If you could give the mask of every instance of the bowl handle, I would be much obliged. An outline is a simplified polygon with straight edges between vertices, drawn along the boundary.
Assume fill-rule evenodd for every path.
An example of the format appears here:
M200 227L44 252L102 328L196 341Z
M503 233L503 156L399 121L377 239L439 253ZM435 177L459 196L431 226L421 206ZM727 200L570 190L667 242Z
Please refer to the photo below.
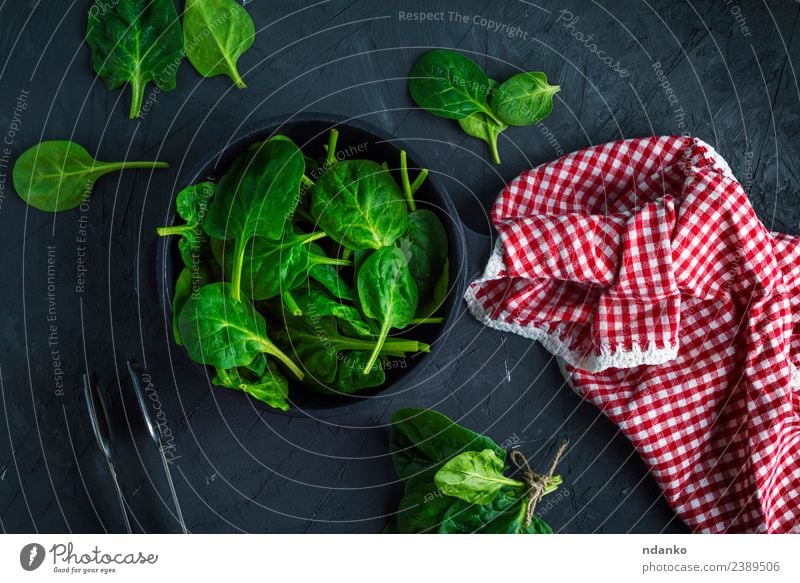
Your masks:
M496 235L494 233L486 234L480 233L463 224L463 230L465 242L466 268L468 283L482 274L489 257L495 244Z

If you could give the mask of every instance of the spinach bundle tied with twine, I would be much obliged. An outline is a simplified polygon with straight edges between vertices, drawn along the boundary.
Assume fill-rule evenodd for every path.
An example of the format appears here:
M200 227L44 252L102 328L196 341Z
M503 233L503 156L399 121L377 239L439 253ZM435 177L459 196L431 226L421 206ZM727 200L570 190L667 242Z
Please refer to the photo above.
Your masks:
M514 534L544 534L553 532L551 527L535 513L537 503L546 495L555 491L562 482L562 478L554 473L557 463L566 450L566 442L561 443L545 474L539 474L533 471L522 453L516 450L508 452L491 439L460 426L445 416L433 410L409 408L397 411L392 417L390 444L394 464L399 476L405 480L405 491L396 516L384 532L405 534L420 533L456 534L465 533ZM512 469L520 479L504 475Z

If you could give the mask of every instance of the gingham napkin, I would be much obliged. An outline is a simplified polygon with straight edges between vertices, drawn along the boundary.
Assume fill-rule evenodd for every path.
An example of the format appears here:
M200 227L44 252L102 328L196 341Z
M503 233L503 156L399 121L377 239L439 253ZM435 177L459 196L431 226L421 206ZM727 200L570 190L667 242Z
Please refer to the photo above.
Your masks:
M472 314L486 325L538 340L559 359L565 377L576 392L596 405L634 444L676 512L695 532L800 532L800 238L771 232L758 220L743 189L724 160L704 141L681 137L654 137L614 142L577 152L521 174L505 188L494 205L492 219L500 234L483 276L471 284L465 296Z

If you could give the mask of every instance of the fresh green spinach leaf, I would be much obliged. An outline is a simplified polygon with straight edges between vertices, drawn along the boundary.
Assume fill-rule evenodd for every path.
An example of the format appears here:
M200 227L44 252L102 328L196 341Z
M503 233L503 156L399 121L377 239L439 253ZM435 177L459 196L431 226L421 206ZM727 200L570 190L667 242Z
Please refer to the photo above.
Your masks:
M157 228L157 235L162 236L178 235L180 238L178 242L179 250L184 263L188 267L194 266L196 259L203 255L205 238L202 228L202 224L215 188L215 184L211 182L204 182L184 188L176 197L176 205L177 213L186 223Z
M427 301L418 308L415 319L421 319L431 318L439 310L446 300L450 290L450 277L449 259L446 258L440 275L435 283L431 294Z
M540 72L529 72L515 75L500 85L494 80L489 78L481 68L468 58L452 51L437 49L424 54L414 66L409 77L409 90L415 102L424 109L438 116L457 120L463 131L486 142L489 146L494 163L501 163L497 143L498 135L509 127L530 125L539 121L551 113L553 105L553 95L561 89L548 84L545 74Z
M434 481L443 494L463 500L468 503L482 505L491 503L503 487L524 488L525 483L507 478L503 474L505 463L504 459L497 456L493 449L486 449L480 452L468 451L460 454L450 459L436 473Z
M326 257L320 247L311 247L310 243L325 235L321 232L308 234L298 233L287 234L279 241L257 237L252 238L246 248L241 271L241 282L242 288L248 296L257 301L265 300L291 291L308 279L310 269L316 265L349 266L350 262ZM233 254L235 249L227 247L232 252L224 260L224 268L228 269L235 264Z
M256 357L256 361L264 365L260 373L255 374L246 367L231 369L217 369L217 374L211 381L215 385L243 391L250 396L280 410L288 410L288 381L272 362L266 359Z
M95 0L89 10L86 40L91 49L94 70L103 79L110 90L114 90L127 83L131 85L130 118L140 117L144 92L148 83L153 82L162 92L175 89L177 72L184 55L182 32L177 13L172 0Z
M365 261L358 274L356 283L361 310L367 317L379 321L380 327L376 344L371 357L364 370L365 375L374 364L387 337L392 328L404 328L413 320L418 304L418 290L408 266L408 260L401 250L395 247L385 247L376 251Z
M408 232L406 236L399 240L399 246L405 255L409 256L408 267L417 285L419 297L421 301L427 300L441 274L448 256L448 238L444 227L436 214L427 209L420 209L409 213L408 218Z
M375 346L375 341L370 339L348 337L339 332L336 317L325 317L309 312L300 317L295 317L273 308L273 312L278 312L285 325L275 333L276 340L282 348L296 357L307 374L304 382L311 388L328 392L351 393L361 389L379 385L384 381L384 371L379 367L372 367L366 374L360 370L358 379L352 370L357 366L362 366ZM430 350L426 344L415 341L399 339L391 339L382 347L381 354L396 356Z
M236 161L228 173L219 181L214 198L203 226L206 233L216 239L236 239L232 262L231 291L233 299L239 300L246 247L251 238L256 236L277 240L282 237L298 203L299 189L305 166L302 153L293 142L284 136L275 136L253 146Z
M253 21L245 9L234 0L187 0L183 17L184 44L189 61L202 76L211 77L222 74L228 75L240 89L246 87L237 69L237 62L240 56L250 48L255 39L255 27Z
M339 319L339 327L345 326L348 331L352 331L357 337L372 337L372 330L368 324L364 322L360 313L355 307L344 303L340 300L335 299L322 290L312 287L299 290L294 296L296 302L303 314L312 317L334 317Z
M255 310L249 302L231 301L229 288L230 284L219 282L206 285L191 295L185 303L179 315L179 326L180 336L189 355L196 362L213 366L219 369L231 369L248 365L261 353L272 355L282 363L299 379L303 379L303 373L294 362L267 338L266 323L262 315Z
M405 200L390 173L374 162L366 160L343 160L325 171L312 189L312 214L318 225L336 242L353 250L375 249L391 245L407 230L407 213Z
M424 54L413 67L409 77L409 90L413 99L419 106L436 115L451 119L461 119L477 112L481 112L494 119L494 114L488 104L487 97L490 87L489 79L483 70L469 58L449 50L436 49Z
M462 500L456 500L448 509L441 522L439 533L446 534L470 534L475 533L498 534L547 534L552 533L552 529L539 517L533 517L530 527L525 528L526 497L517 490L503 489L490 503L483 505L471 504Z
M528 72L515 75L504 82L497 88L491 100L492 109L496 112L498 118L507 125L516 126L525 126L533 124L545 118L552 112L553 104L553 96L560 90L559 86L548 85L546 74L540 72Z
M127 162L101 162L96 160L79 144L69 141L45 141L34 146L22 153L16 161L12 173L13 184L20 197L28 204L40 210L51 212L59 212L77 207L90 196L96 181L102 176L118 170L140 168L150 169L170 167L167 163L134 161Z
M488 437L476 433L458 425L447 417L433 410L407 408L399 410L393 414L390 436L390 447L395 468L401 478L408 479L427 471L435 471L453 457L466 451L482 451L489 448L499 457L505 461L506 451Z
M460 126L463 131L469 135L481 139L489 145L493 161L497 164L501 163L497 142L498 136L509 126L488 116L482 112L477 112L467 117L458 120Z
M430 534L439 532L443 522L450 508L459 501L442 494L433 482L425 477L418 479L410 480L406 485L404 496L400 501L396 518L398 531L403 534Z
M210 275L207 269L201 264L193 267L184 267L176 281L172 304L173 334L175 342L179 346L183 346L179 328L179 315L184 305L194 291L210 282Z

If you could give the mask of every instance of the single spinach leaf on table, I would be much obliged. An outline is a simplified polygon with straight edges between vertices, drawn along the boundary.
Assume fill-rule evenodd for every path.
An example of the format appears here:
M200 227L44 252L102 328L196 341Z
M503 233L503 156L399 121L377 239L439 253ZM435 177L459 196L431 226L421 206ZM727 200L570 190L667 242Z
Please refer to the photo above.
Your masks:
M229 76L239 89L246 86L237 69L237 62L240 56L250 48L255 39L255 27L252 19L244 8L234 0L187 0L183 17L184 44L189 61L202 76L209 77L224 74Z
M162 92L175 89L177 71L183 58L183 38L177 13L172 0L95 0L89 10L86 40L91 49L94 70L104 81L110 90L114 90L127 83L131 85L130 119L140 116L145 86L152 81Z
M356 282L361 310L367 317L379 321L380 327L376 343L371 357L364 370L365 374L373 366L388 335L391 328L404 328L414 319L418 303L418 293L417 286L408 267L408 262L402 251L395 247L385 247L373 253L360 268Z
M236 239L232 261L231 292L233 299L239 301L243 266L247 244L254 235L277 241L282 237L298 203L299 189L305 166L302 153L290 139L279 135L254 145L235 161L228 173L219 181L214 198L203 226L206 233L215 239Z
M288 381L272 362L267 359L257 357L256 361L263 364L263 367L259 366L260 373L255 373L247 367L241 367L233 369L217 369L217 375L211 380L214 385L243 391L250 396L280 410L289 410L289 405L287 401L288 393Z
M398 246L409 256L408 267L417 285L420 302L427 300L441 274L448 255L448 238L444 227L436 214L427 209L419 209L408 214L408 234L398 241Z
M178 235L180 238L178 244L181 256L185 265L191 268L204 253L205 236L202 229L202 224L215 189L215 184L211 182L203 182L183 188L176 197L176 207L177 213L185 222L181 224L157 228L157 235L162 236Z
M69 141L44 141L23 152L15 162L12 173L12 178L15 190L26 203L40 210L51 212L59 212L77 207L90 196L95 183L101 176L119 170L139 168L151 169L169 167L168 163L147 161L101 162L96 160L79 144Z
M461 119L477 112L482 112L491 118L496 118L486 100L490 89L490 80L483 70L469 58L450 50L436 49L424 54L415 64L409 76L409 90L414 101L421 107L433 114L450 119Z
M476 433L458 425L447 417L433 410L405 408L394 413L391 420L390 447L394 464L400 478L408 479L427 471L435 471L453 457L466 451L482 451L490 448L500 459L505 460L506 451L488 437Z
M553 96L560 90L559 86L548 85L546 74L540 72L528 72L515 75L504 82L496 89L491 100L491 107L505 124L513 126L525 126L533 124L545 118L552 112L553 104Z
M325 171L312 189L312 214L318 225L337 243L353 250L376 249L391 245L404 234L407 228L406 200L389 172L376 163L368 160L343 160Z
M507 478L503 474L505 463L504 458L498 457L494 450L486 449L479 452L469 451L457 455L446 462L435 474L434 481L443 494L463 500L468 503L481 505L491 503L503 487L524 488L525 483Z
M256 311L250 303L231 300L228 283L217 282L204 286L187 299L179 315L179 330L184 346L192 359L196 362L213 366L219 369L230 369L246 366L262 353L272 355L282 363L299 379L303 379L303 373L294 362L267 338L266 323L262 315Z

